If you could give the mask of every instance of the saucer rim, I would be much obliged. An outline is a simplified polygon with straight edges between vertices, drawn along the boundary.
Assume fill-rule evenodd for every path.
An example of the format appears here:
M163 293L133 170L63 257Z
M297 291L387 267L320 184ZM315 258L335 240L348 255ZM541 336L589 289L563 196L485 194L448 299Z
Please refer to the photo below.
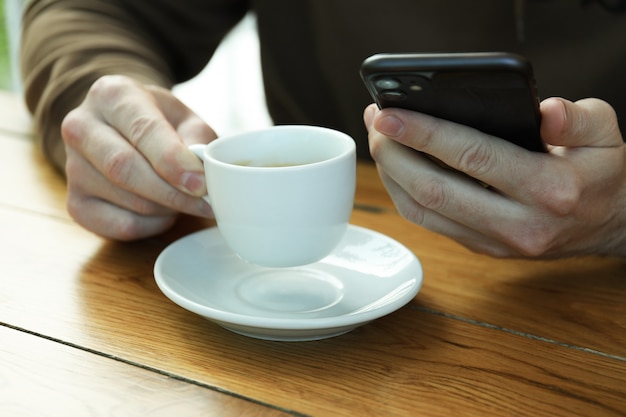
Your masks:
M171 248L187 240L192 240L202 234L221 235L219 228L215 226L200 230L185 236L169 244L158 256L155 262L153 271L156 283L163 294L173 302L179 306L227 328L229 324L262 330L284 330L301 331L350 327L357 327L387 315L399 309L409 303L420 291L423 283L423 268L420 261L416 255L404 245L392 238L377 231L360 226L349 224L346 234L357 231L361 231L389 241L407 251L413 259L411 265L416 268L415 275L411 280L406 280L412 284L401 296L388 303L374 309L361 312L342 314L328 317L306 318L292 318L256 316L228 311L211 307L186 298L170 287L164 275L160 273L161 267ZM382 297L390 292L386 292L379 297ZM324 259L316 263L323 263Z

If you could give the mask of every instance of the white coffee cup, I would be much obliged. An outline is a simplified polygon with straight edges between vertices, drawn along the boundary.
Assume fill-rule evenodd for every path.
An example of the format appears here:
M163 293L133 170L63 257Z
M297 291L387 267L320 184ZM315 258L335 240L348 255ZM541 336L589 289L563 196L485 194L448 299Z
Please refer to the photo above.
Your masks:
M329 255L345 234L353 207L356 179L356 156L354 140L346 134L328 128L300 125L278 126L216 139L207 145L193 145L189 148L203 160L208 192L207 200L212 206L219 229L229 247L246 261L266 267L290 267L313 263Z

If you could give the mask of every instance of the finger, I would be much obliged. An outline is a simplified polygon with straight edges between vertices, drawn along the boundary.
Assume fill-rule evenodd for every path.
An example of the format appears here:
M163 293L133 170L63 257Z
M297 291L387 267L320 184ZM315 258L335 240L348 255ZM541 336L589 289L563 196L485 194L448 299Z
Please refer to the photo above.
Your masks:
M419 113L400 109L384 109L376 114L372 123L374 135L378 134L388 137L401 144L433 156L450 167L517 199L522 198L520 190L520 180L531 178L537 170L542 170L548 162L548 155L529 151L506 141L483 133L472 128Z
M157 86L147 86L146 88L157 98L156 103L171 125L175 128L178 135L185 145L200 144L205 144L217 138L216 132L197 115L177 98L170 91Z
M156 103L169 122L176 130L177 135L181 139L185 146L180 152L186 154L185 158L199 158L189 150L188 146L194 144L205 144L217 138L216 132L190 109L181 102L167 90L156 86L148 86L147 89L153 93L157 98ZM183 190L193 190L192 195L198 196L202 196L207 194L205 179L202 171L199 176L197 173L185 173L184 186ZM158 170L159 167L153 167Z
M378 107L375 103L371 103L364 109L363 118L365 126L368 131L369 132L372 125L374 119L378 111Z
M70 213L73 217L83 210L81 202L89 197L105 201L137 214L147 216L164 216L176 214L175 210L161 205L119 187L109 181L86 160L73 149L68 147L66 152L67 156L66 168L68 196L68 206ZM86 218L90 216L97 217L98 213L89 212L80 217Z
M102 116L104 121L112 126L142 154L157 173L169 183L181 190L193 195L200 196L205 193L203 167L201 162L187 147L156 102L155 97L130 80L125 78L112 76L100 78L89 91L90 103L97 105L97 110ZM177 119L181 116L175 112L171 117Z
M63 135L68 151L73 150L88 161L106 180L107 185L99 188L82 177L81 167L76 168L73 176L68 173L68 177L73 178L90 188L87 193L98 195L118 205L132 210L137 200L133 195L142 197L164 207L198 216L210 217L213 213L207 203L201 198L184 193L170 185L154 171L146 159L111 127L102 123L80 108L69 113L63 123ZM120 193L116 188L123 189L129 193Z
M620 134L616 115L614 109L606 102L596 99L584 99L575 103L561 98L550 98L543 101L540 108L542 115L541 135L546 143L557 146L578 147L600 147L623 146L623 141Z
M72 149L68 147L66 168L68 180L67 210L71 217L79 224L91 231L106 238L127 241L148 237L163 232L169 228L177 218L177 212L161 206L112 185L84 159ZM95 193L83 188L86 183Z
M177 215L173 214L161 216L144 216L124 209L100 199L91 197L93 198L86 198L80 201L80 210L72 210L73 218L80 224L89 230L103 237L117 240L128 241L149 237L163 232L170 228L177 219Z
M462 236L438 222L445 218L470 230L474 230L494 241L510 242L511 234L505 225L515 224L524 214L523 206L498 193L488 190L474 181L453 171L441 167L419 153L390 139L373 132L370 136L372 154L380 169L400 188L394 188L395 191L402 190L407 194L399 207L405 211L405 216L429 229L451 236ZM437 214L442 217L430 217L432 223L425 217L422 208ZM477 235L472 234L474 240Z
M493 239L481 232L473 229L446 217L441 215L435 211L429 210L417 204L409 194L390 177L381 171L380 177L399 211L406 219L412 222L436 233L444 235L454 240L472 251L496 257L512 257L518 255L509 247L504 245L497 240Z
M66 167L68 182L67 210L71 217L79 224L91 231L103 237L121 240L132 240L145 237L159 233L167 229L177 217L176 213L171 210L152 203L118 188L115 189L115 196L111 198L112 191L109 183L85 160L72 149L67 147L67 162ZM82 184L88 184L100 194L86 193ZM120 201L133 209L126 208L110 203L109 200Z

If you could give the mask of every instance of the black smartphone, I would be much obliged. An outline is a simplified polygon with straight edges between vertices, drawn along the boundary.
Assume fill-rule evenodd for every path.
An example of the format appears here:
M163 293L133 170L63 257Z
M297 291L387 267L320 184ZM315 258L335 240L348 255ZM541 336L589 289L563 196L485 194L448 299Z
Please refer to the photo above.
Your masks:
M539 100L537 94L532 67L528 60L517 54L495 52L480 53L377 54L366 59L361 66L361 77L372 97L380 108L393 107L409 109L472 127L488 134L499 137L532 151L545 152L546 148L539 134L540 121Z

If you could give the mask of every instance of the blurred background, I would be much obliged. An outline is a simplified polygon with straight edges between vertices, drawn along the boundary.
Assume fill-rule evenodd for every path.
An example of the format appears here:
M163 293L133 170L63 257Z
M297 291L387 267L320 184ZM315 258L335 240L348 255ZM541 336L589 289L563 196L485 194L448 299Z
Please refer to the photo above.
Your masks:
M195 78L174 87L174 94L178 97L208 123L221 136L264 127L271 125L271 119L266 110L260 65L258 40L255 16L249 13L229 34L216 52L214 57L204 70ZM0 89L21 92L21 85L19 77L18 56L22 9L28 0L0 0Z
M266 127L272 124L266 108L260 64L259 45L254 14L248 14L226 37L205 69L195 78L174 88L174 93L213 127L219 135L226 135L243 131Z
M19 41L20 17L23 5L26 0L0 0L0 89L7 90L19 91L20 87L18 72L18 64L17 57Z

